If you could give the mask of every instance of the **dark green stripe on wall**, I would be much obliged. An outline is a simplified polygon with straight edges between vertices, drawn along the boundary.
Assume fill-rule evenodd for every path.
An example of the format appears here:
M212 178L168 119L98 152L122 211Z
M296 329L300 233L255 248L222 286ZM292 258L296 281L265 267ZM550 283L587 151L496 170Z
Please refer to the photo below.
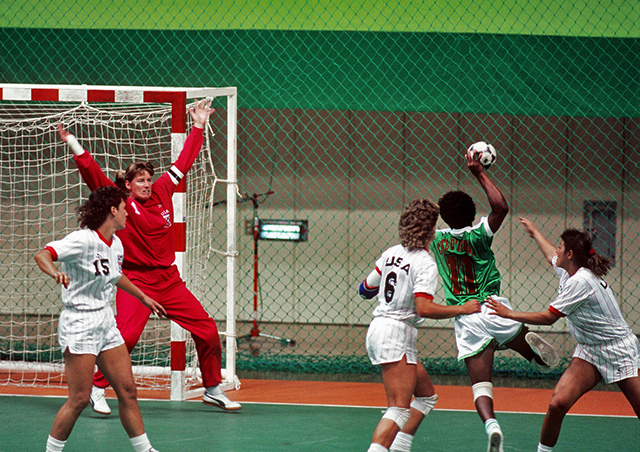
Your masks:
M305 31L173 31L14 29L0 29L0 81L8 83L184 86L238 86L240 108L345 109L388 111L418 111L609 117L637 116L640 108L640 39L580 38L512 35Z

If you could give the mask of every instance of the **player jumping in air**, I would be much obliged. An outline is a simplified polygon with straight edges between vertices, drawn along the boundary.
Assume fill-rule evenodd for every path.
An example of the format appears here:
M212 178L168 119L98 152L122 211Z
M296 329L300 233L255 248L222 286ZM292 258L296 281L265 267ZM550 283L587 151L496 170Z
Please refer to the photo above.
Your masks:
M44 249L35 254L35 259L40 269L62 286L62 301L64 308L59 318L58 335L64 358L66 376L69 388L69 397L56 416L46 446L46 452L62 451L79 415L89 403L94 367L97 363L110 381L118 397L120 418L136 452L155 452L146 435L136 395L136 388L132 374L130 358L119 331L110 305L113 295L113 286L129 294L134 302L159 315L166 314L161 305L146 295L122 274L123 247L115 232L125 227L127 216L125 205L127 195L116 187L104 187L93 192L86 203L79 210L80 225L83 229L73 232L62 239L48 243ZM55 261L62 263L61 270L56 267Z
M486 193L492 211L475 224L476 207L473 199L466 193L459 191L447 192L439 201L440 215L449 228L437 231L430 249L434 255L443 282L447 304L454 306L475 299L483 303L481 313L458 316L455 320L455 334L459 360L464 360L471 381L474 401L478 413L484 423L488 439L487 452L503 452L503 433L495 417L493 400L492 371L495 351L504 347L512 349L543 371L558 366L559 358L555 349L538 335L529 331L522 323L489 315L492 311L484 301L490 296L508 306L510 301L500 296L501 276L496 266L495 256L491 248L494 235L502 224L508 212L508 204L500 191L489 178L478 160L467 151L465 158L467 167Z
M625 320L611 288L603 278L611 267L610 260L598 254L592 247L592 241L586 233L571 228L562 232L560 246L556 249L528 219L520 218L525 231L537 243L545 258L552 266L559 278L558 296L551 304L548 310L528 313L513 311L497 300L488 300L487 305L493 309L498 316L531 324L550 325L562 317L566 319L570 334L578 342L571 361L556 386L543 423L537 452L551 452L558 439L564 417L580 397L592 389L602 379L608 384L616 383L632 406L636 414L640 419L640 343Z
M154 169L150 163L134 162L128 168L123 178L116 182L130 194L126 204L129 220L125 229L118 233L124 247L123 273L144 291L160 302L166 311L167 317L191 333L195 343L205 392L203 402L228 410L240 410L241 404L230 401L220 386L222 379L221 370L222 350L217 326L198 300L187 288L175 264L174 219L172 197L177 185L191 167L201 148L203 141L203 129L213 111L210 100L201 100L189 109L194 125L177 160L168 171L153 182ZM125 292L118 290L116 296L116 322L130 353L135 348L151 312ZM114 182L107 178L90 154L82 148L74 137L60 126L59 131L61 139L69 145L75 154L74 159L84 180L92 191L103 186L114 186ZM104 389L110 384L99 371L95 376L91 400L94 411L109 415L111 411L104 398Z
M427 250L433 238L439 208L427 199L412 201L402 212L399 223L399 237L401 243L386 250L376 262L376 267L360 286L359 293L365 299L377 298L378 303L373 313L374 318L369 327L366 339L367 351L372 364L382 366L382 376L389 406L374 432L369 452L387 451L390 446L392 451L409 451L414 435L423 419L435 406L437 399L434 387L428 374L417 358L416 342L418 325L424 321L421 317L446 318L480 311L479 301L473 300L457 306L443 306L433 302L437 284L437 271L435 263ZM404 428L404 434L397 433Z

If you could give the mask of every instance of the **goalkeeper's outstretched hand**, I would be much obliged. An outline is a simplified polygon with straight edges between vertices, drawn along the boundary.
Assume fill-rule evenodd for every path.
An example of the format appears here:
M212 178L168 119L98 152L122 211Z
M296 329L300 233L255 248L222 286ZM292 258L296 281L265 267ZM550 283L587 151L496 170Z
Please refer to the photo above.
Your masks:
M58 124L58 133L60 138L63 142L68 143L70 135L71 136L72 136L68 131L63 128L62 124Z
M188 110L194 122L194 126L203 129L210 116L216 109L212 108L211 107L212 98L206 98L201 100L194 103Z
M62 141L69 145L69 146L75 155L80 155L84 153L84 149L82 147L78 142L75 136L67 131L67 130L63 128L62 124L58 124L58 133Z

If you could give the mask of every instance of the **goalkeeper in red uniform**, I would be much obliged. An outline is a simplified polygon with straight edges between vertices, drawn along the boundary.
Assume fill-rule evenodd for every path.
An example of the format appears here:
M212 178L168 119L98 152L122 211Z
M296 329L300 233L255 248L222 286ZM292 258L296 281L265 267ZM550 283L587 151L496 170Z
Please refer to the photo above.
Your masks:
M203 129L213 111L210 100L201 100L188 110L193 120L194 125L177 160L169 170L152 183L154 168L150 163L132 162L122 178L114 182L108 179L90 154L81 147L74 136L59 126L59 136L74 150L74 158L83 179L92 191L102 186L117 185L128 191L129 197L126 206L128 217L126 228L118 233L124 247L123 273L143 291L162 304L169 318L191 333L196 347L205 392L203 402L214 405L226 410L240 410L242 405L230 400L219 386L222 380L221 371L222 348L216 323L207 313L196 297L188 290L175 264L174 217L172 197L177 185L191 167L200 151L203 141ZM116 296L116 318L117 326L130 353L137 343L152 311L127 293L118 289ZM110 409L104 398L104 390L109 384L99 371L95 374L91 402L94 411L103 414L110 414Z

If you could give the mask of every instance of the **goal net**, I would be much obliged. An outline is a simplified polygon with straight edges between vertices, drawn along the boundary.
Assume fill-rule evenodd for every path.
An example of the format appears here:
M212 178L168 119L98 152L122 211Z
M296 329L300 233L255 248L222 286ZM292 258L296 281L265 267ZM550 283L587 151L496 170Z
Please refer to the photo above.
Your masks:
M60 290L51 279L37 269L32 256L49 241L60 238L78 228L76 210L90 192L81 179L70 151L56 134L59 123L78 138L81 145L91 153L110 180L134 160L152 161L158 175L163 173L177 157L192 126L186 107L197 99L210 97L216 110L206 129L202 151L183 183L179 185L174 196L176 244L176 263L187 285L218 324L223 344L223 386L228 389L240 386L235 371L235 293L236 241L235 224L237 188L236 175L236 88L172 88L0 85L0 275L0 385L57 386L65 383L63 360L57 339L57 320L61 309ZM202 392L195 347L188 333L172 322L152 316L131 356L136 382L140 388L170 390L172 400L179 400L197 396Z

